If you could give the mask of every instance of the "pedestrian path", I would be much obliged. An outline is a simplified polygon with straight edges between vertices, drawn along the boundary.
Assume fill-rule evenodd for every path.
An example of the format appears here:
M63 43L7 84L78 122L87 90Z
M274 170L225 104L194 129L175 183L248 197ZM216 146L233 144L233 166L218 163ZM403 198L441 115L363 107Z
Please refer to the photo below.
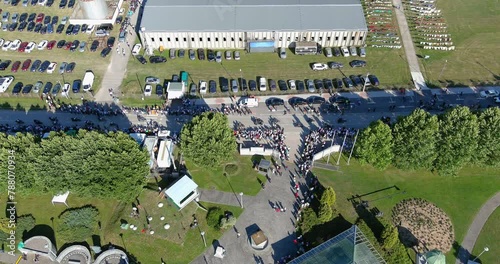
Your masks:
M199 197L200 201L227 205L234 206L242 206L241 202L248 205L253 201L253 197L245 195L244 194L242 198L239 193L224 192L216 190L200 189L200 195Z
M476 215L471 225L470 225L466 235L460 247L459 252L457 256L456 264L466 264L469 259L477 239L480 234L483 227L490 216L500 205L500 192L498 192L485 203L483 205L479 211Z

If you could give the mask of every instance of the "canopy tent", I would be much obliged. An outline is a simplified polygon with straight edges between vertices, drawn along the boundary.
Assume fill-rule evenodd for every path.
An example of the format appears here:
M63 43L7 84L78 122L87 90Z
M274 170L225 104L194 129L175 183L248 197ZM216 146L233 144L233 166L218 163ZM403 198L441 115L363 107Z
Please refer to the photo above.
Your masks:
M141 147L146 137L146 134L144 133L131 133L129 134Z
M223 247L219 246L218 246L214 255L214 257L216 257L222 259L225 257L225 253L226 251Z
M55 203L61 203L65 204L68 208L66 201L68 197L70 192L68 191L63 194L59 194L54 196L52 199L52 204L55 205Z
M199 195L198 189L198 185L186 175L177 181L164 192L168 198L168 200L172 202L179 210L183 208L198 197Z

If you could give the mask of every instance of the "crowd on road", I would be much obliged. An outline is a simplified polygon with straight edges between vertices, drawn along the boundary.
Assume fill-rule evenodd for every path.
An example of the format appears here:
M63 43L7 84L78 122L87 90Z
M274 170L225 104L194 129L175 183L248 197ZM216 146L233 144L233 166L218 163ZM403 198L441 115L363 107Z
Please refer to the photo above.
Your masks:
M238 123L234 133L238 140L242 139L245 140L250 140L257 145L262 147L265 144L276 151L276 154L282 162L290 160L289 159L290 148L285 144L286 137L284 133L284 128L275 123L270 126L246 127L240 123Z

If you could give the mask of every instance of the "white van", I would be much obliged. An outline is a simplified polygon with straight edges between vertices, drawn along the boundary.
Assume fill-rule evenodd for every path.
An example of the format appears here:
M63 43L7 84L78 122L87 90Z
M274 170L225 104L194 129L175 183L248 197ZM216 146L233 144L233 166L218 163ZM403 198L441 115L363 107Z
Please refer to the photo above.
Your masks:
M93 84L94 80L94 75L92 71L88 70L85 74L82 83L83 89L84 91L88 91L92 89Z
M267 83L265 78L261 77L259 80L259 90L262 91L266 91L267 89Z
M242 103L244 106L251 107L258 107L258 99L254 97L247 97L242 99Z

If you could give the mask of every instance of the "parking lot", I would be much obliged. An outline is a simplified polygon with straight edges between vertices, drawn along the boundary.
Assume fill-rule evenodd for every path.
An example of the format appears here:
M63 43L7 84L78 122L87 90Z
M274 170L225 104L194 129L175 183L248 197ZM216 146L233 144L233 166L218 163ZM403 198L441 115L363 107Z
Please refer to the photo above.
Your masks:
M51 82L55 84L59 82L72 84L74 80L82 79L86 70L92 70L96 75L94 87L99 87L103 73L109 62L109 58L101 58L100 53L106 43L106 39L102 38L96 52L89 52L90 44L96 39L93 34L87 33L80 28L77 33L76 29L66 32L70 24L68 20L62 27L64 17L69 17L73 11L73 8L59 8L60 0L56 0L52 6L31 5L31 1L27 6L23 6L23 0L16 6L0 3L1 14L2 18L6 11L10 13L6 22L2 19L2 26L9 24L4 32L3 30L0 37L4 43L18 39L23 43L30 43L23 45L21 51L8 48L0 50L0 63L10 60L10 64L0 72L1 76L13 76L15 79L12 85L0 96L12 96L12 89L17 82L21 82L25 85L34 84L39 81L44 83ZM38 68L31 72L31 67L39 59L41 67L45 61L57 64L53 72L42 71ZM69 69L60 74L60 66L65 62L69 64L75 62L75 69ZM45 40L49 43L55 41L55 45L49 50L45 44L43 48L38 48L39 44ZM28 92L20 95L26 97L40 97L39 93ZM31 60L31 65L25 72L21 67L27 60ZM11 28L14 14L18 14L16 28ZM75 40L79 42L72 52L70 42L74 44ZM18 31L21 24L25 21L24 29ZM11 67L16 65L20 65L17 71ZM58 45L62 40L66 41L64 45ZM31 49L31 42L35 43L35 47ZM86 42L86 46L82 48L82 42ZM82 90L78 97L84 94Z
M202 80L208 83L211 79L217 83L217 93L212 95L207 93L207 96L222 96L220 86L221 78L227 79L229 83L234 79L244 78L249 82L253 79L258 85L260 76L269 80L273 80L277 83L281 80L319 80L349 77L351 75L367 75L368 73L376 75L380 81L378 88L393 88L403 84L410 85L408 78L409 74L406 63L402 57L404 51L398 50L367 48L367 57L327 57L323 54L298 56L294 54L291 50L287 50L287 59L281 59L277 53L246 53L240 50L240 60L226 60L224 52L221 62L209 62L207 59L200 61L197 56L195 60L189 60L187 49L184 58L179 58L177 53L176 59L170 59L168 49L160 53L156 51L155 55L160 55L167 58L167 62L155 64L147 63L143 65L137 59L132 57L129 63L126 77L122 85L123 96L142 96L145 78L149 76L157 77L163 80L170 80L173 75L180 75L181 70L189 73L189 82L197 84ZM314 63L326 63L339 62L345 66L340 69L331 69L319 71L313 71L310 66ZM355 68L349 67L349 62L356 59L367 61L366 67ZM274 93L268 88L267 92L253 92L257 95L280 94L279 87ZM284 93L295 93L289 90ZM224 50L214 50L215 53ZM241 90L236 95L241 94ZM149 60L148 56L144 57Z

